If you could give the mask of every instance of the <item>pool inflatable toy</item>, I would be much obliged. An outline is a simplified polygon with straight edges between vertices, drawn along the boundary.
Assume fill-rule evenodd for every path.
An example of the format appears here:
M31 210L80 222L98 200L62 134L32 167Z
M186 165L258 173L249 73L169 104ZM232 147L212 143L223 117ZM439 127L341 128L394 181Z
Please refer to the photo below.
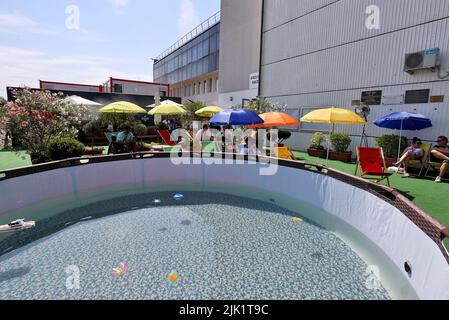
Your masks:
M185 198L183 194L176 194L175 196L174 194L174 199L178 201L181 200L183 200Z
M294 217L291 219L295 222L301 222L304 220L302 218L298 217Z
M117 268L113 268L113 276L114 278L118 278L124 275L128 271L128 267L124 262L120 262Z
M14 221L13 221L6 225L0 225L0 232L16 231L19 230L27 229L31 228L35 226L35 221L25 221L25 219L19 219Z
M178 275L177 271L174 270L170 272L167 278L169 282L173 283L178 281L179 279L179 273Z

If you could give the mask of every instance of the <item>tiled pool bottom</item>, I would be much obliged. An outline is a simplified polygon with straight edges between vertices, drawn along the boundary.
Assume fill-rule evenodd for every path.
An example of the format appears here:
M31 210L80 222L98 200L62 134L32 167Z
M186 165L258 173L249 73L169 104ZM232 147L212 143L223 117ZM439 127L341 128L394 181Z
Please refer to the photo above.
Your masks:
M292 217L298 215L273 204L221 194L185 192L185 200L175 201L172 193L163 193L131 196L98 203L64 213L63 216L84 217L99 215L121 208L122 212L93 220L79 222L47 237L0 257L0 299L232 299L389 299L389 295L383 288L367 289L367 265L345 244L333 234L308 221L293 221ZM75 274L66 272L66 267L76 265L80 270L79 289L70 289L66 287L67 278ZM118 278L113 278L112 271L122 261L130 267L125 274ZM179 274L178 282L170 282L167 277L173 270Z

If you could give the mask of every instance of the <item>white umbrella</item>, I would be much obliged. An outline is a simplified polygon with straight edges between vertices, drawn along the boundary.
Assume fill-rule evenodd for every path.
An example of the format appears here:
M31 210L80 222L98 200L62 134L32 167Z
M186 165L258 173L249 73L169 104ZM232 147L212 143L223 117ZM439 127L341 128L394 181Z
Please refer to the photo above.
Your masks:
M66 97L64 100L70 103L77 105L83 105L89 107L101 107L102 105L102 104L86 99L79 96L73 95L72 96Z

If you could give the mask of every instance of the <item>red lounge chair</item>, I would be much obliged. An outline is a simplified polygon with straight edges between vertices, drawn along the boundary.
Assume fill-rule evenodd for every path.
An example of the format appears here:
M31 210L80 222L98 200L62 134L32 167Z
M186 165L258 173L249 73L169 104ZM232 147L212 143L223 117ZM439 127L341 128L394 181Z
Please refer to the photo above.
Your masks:
M377 176L381 178L375 180L377 183L386 179L389 186L390 184L389 177L393 174L386 172L386 168L384 156L382 148L377 148L357 147L357 162L355 174L357 176L359 165L361 170L361 176L367 178L364 176Z
M158 130L159 135L160 135L164 142L167 146L175 146L175 142L171 141L170 136L170 134L168 130Z

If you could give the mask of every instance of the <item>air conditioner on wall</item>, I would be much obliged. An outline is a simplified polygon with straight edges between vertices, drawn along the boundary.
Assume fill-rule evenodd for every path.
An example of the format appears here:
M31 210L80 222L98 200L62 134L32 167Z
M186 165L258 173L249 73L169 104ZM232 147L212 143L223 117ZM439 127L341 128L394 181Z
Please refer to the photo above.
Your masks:
M405 55L404 71L410 74L414 74L413 73L418 70L429 69L435 71L439 64L439 58L440 48L433 48L435 49L426 50L418 52L410 53Z

